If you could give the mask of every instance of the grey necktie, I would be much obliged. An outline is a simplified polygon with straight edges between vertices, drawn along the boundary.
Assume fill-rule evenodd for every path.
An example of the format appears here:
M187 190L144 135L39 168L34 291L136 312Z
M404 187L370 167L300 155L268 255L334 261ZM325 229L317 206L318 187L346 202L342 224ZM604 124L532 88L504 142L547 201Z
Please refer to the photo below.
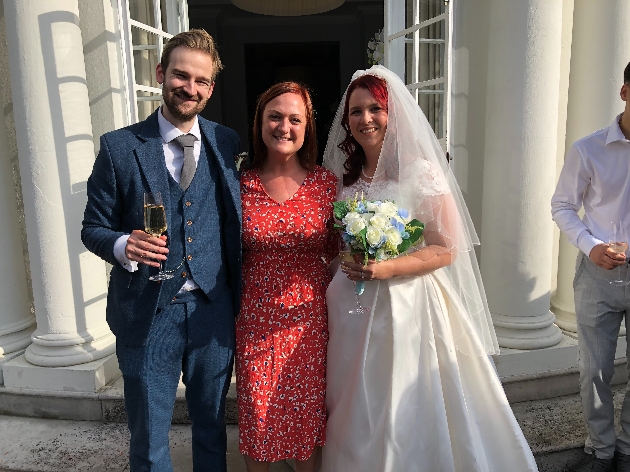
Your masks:
M184 160L181 171L180 180L180 187L184 190L186 190L190 184L196 172L196 164L194 154L194 144L196 137L191 134L183 134L173 140L183 148L184 156Z

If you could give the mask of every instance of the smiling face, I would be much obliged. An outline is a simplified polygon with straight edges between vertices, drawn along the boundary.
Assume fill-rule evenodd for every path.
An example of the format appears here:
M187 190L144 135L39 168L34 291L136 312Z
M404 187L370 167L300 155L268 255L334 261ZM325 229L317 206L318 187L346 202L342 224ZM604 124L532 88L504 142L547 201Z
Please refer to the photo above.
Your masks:
M263 111L261 131L263 141L267 149L268 158L281 157L285 159L294 155L300 150L304 143L307 119L306 118L306 107L301 96L295 93L284 93L268 102Z
M375 98L369 90L365 88L357 88L351 93L348 104L348 122L352 136L364 150L366 153L376 148L380 149L383 143L387 127L388 117L388 113L383 107Z
M162 65L158 64L156 71L156 78L158 83L163 85L163 99L164 103L163 114L171 123L179 128L181 126L185 128L194 121L195 116L203 110L212 93L214 85L212 80L213 74L213 63L210 55L202 51L178 46L171 54L167 69L163 70ZM181 130L187 132L189 128Z

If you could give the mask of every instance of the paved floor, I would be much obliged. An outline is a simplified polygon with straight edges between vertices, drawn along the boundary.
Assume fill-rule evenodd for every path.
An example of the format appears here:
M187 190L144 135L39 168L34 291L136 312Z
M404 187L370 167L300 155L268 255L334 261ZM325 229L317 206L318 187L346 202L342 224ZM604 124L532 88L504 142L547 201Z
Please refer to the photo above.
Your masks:
M0 417L0 471L61 472L79 471L108 472L128 470L127 452L129 436L126 424L29 418L5 416ZM170 434L171 455L175 472L192 472L190 425L173 425ZM243 459L238 451L237 426L231 424L228 428L228 472L246 472ZM272 472L294 472L286 463L278 463L271 468Z

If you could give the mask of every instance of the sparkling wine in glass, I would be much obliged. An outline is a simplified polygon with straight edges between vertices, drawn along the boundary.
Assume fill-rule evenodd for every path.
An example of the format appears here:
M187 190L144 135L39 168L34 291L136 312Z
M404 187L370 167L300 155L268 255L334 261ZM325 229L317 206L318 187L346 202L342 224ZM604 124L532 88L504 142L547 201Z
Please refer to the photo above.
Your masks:
M614 252L618 254L625 254L628 249L628 240L625 227L622 221L616 221L611 223L612 229L608 247ZM630 280L624 280L622 277L621 265L616 269L617 273L617 278L609 283L618 286L624 286L630 284Z
M355 255L352 254L350 245L341 238L339 238L339 251L340 263L347 262L356 263ZM357 309L353 312L352 310L350 313L364 314L370 312L370 307L363 307L360 302L359 298L359 294L364 292L362 286L360 293L358 290L357 282L353 281L355 298L356 299ZM359 282L363 284L366 282Z
M144 218L145 232L155 237L161 236L167 229L167 227L165 211L160 192L154 193L144 193ZM160 263L159 272L149 277L149 280L154 281L160 281L169 279L173 277L173 275L163 271L161 260Z

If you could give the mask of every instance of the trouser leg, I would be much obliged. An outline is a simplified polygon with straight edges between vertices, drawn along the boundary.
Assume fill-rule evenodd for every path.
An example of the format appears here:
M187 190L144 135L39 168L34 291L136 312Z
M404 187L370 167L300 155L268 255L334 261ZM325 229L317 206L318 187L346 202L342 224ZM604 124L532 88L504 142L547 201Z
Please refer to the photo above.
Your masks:
M200 291L194 291L195 299L186 304L189 329L197 325L195 321L203 317L211 317L212 323L207 324L203 337L196 336L194 332L189 332L188 340L183 363L183 379L186 386L186 396L190 418L192 420L193 468L195 472L227 472L226 460L227 438L224 420L226 396L230 384L235 344L235 325L230 294L210 302Z
M172 472L168 434L170 429L174 402L181 372L182 356L185 347L184 310L182 305L170 305L156 316L145 345L141 347L124 346L121 342L117 344L117 353L124 382L125 404L131 436L130 441L130 472Z
M622 407L620 420L621 426L621 431L618 436L616 448L617 450L626 455L630 455L630 379L626 386L626 390L624 400ZM627 340L630 333L630 324L629 317L626 313L625 319L626 333L626 358L630 360L630 344ZM625 290L630 291L630 286Z
M580 390L584 415L587 423L588 437L585 447L587 453L595 453L597 457L604 459L612 458L615 450L616 437L614 425L614 411L612 391L610 385L614 371L614 363L616 347L620 325L624 314L623 301L624 287L617 287L610 284L612 274L596 266L580 253L582 259L578 266L574 286L578 333L580 380Z

